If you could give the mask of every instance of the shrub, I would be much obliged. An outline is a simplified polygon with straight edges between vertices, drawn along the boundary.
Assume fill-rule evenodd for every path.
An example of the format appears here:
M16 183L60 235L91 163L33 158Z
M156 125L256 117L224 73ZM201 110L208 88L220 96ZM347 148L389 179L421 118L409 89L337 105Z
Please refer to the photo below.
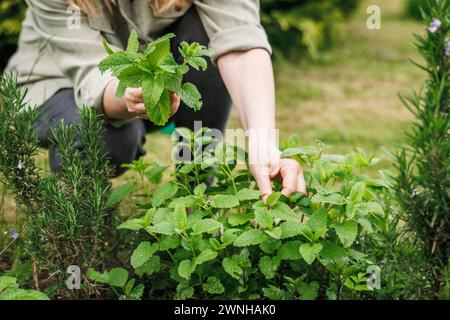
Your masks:
M406 3L406 14L408 17L420 20L422 19L422 11L420 10L427 10L428 6L427 5L427 1L421 0L407 0Z
M83 271L99 262L98 252L102 245L101 239L105 228L105 217L108 210L106 203L109 195L110 183L108 179L111 169L103 150L102 133L102 121L94 109L85 108L80 112L81 124L68 127L62 124L54 133L53 141L60 153L62 166L60 172L48 175L40 172L35 163L38 141L32 125L37 115L36 109L27 108L24 98L25 94L18 87L15 76L3 74L0 79L0 155L0 172L2 176L2 183L14 196L17 203L26 213L28 248L34 260L35 284L39 285L38 276L45 271L50 272L62 291L65 271L69 265L78 265ZM78 150L75 145L75 134L84 146L83 150Z
M450 257L450 221L449 217L450 207L450 143L449 139L450 121L449 113L450 109L450 2L436 0L431 2L424 21L428 29L425 35L416 35L416 45L417 49L425 61L425 65L415 64L427 73L428 77L424 86L424 92L413 93L411 97L402 99L406 106L413 114L415 118L410 131L407 135L407 144L397 157L398 174L395 188L398 200L406 216L407 226L419 244L422 253L426 259L425 271L428 275L435 295L439 292L441 285L444 281L443 271Z
M192 137L182 147L191 149L195 162L180 164L174 174L174 179L163 183L151 196L140 200L143 213L123 223L119 228L146 233L148 238L141 242L132 253L130 263L140 280L148 285L149 298L176 299L222 298L227 299L306 299L325 298L334 299L364 297L373 289L367 285L367 266L375 264L373 258L360 250L359 238L372 232L371 218L384 215L379 193L387 187L384 181L370 178L364 174L364 170L378 161L360 150L345 156L325 155L323 146L285 149L284 155L297 159L304 165L309 189L309 196L297 193L285 198L280 192L273 193L264 204L260 199L260 195L248 170L237 167L234 162L236 149L220 143L215 151L203 157L201 162L197 162L199 146L205 143L204 135L183 129L183 136ZM105 279L98 281L100 273L90 270L91 280L103 283L109 283ZM150 182L155 178L156 170L149 170L146 175ZM204 183L214 176L217 180L211 185ZM281 190L281 186L277 184L275 190Z

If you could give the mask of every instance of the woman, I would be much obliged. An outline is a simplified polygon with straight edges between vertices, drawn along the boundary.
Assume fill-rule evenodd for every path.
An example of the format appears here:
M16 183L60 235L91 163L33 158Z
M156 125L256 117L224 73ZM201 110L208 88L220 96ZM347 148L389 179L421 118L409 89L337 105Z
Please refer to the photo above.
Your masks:
M184 80L194 83L202 93L204 105L201 111L194 112L182 104L177 96L171 95L171 106L175 125L192 128L194 120L202 120L202 126L224 130L228 118L232 99L244 128L253 132L269 132L275 128L275 95L272 65L270 58L271 49L264 31L260 24L259 0L103 0L45 0L35 1L27 0L28 7L19 43L19 49L9 62L8 69L18 73L20 84L27 88L30 104L39 106L39 115L35 125L42 146L47 146L52 129L62 119L66 124L79 122L76 109L86 104L102 111L108 120L105 125L104 138L106 151L116 168L116 175L121 173L121 164L131 162L144 154L143 146L149 126L141 119L146 113L140 88L129 88L122 99L114 96L119 81L109 74L101 75L96 65L106 56L102 43L102 36L116 48L123 48L132 29L137 30L142 45L168 32L176 33L172 51L177 59L178 50L174 50L181 41L196 42L209 46L214 52L207 72L189 71ZM264 200L272 191L271 179L281 178L283 185L283 194L288 195L296 191L307 192L301 167L292 159L281 159L275 140L270 134L251 134L248 138L250 167ZM58 170L59 163L57 151L50 145L50 165L53 170Z

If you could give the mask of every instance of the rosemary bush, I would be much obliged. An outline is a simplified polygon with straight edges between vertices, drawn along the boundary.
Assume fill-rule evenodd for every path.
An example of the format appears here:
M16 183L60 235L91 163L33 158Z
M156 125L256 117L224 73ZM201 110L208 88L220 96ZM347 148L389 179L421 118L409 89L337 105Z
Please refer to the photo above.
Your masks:
M415 118L411 130L407 134L407 144L398 155L396 165L399 171L395 188L398 200L406 216L408 230L412 233L426 259L426 266L423 271L430 276L432 291L437 294L444 283L443 271L449 260L450 248L450 142L449 138L450 118L450 5L448 1L433 0L428 3L428 8L423 11L423 17L428 29L424 35L416 35L416 45L417 49L425 61L423 65L414 63L427 73L427 79L425 83L423 92L414 92L411 97L402 99L406 106L413 114Z
M108 211L106 204L109 194L110 184L109 179L111 168L103 150L102 139L102 120L94 109L85 107L80 112L81 122L73 126L60 125L54 132L52 142L56 144L61 156L61 171L48 175L39 170L35 162L38 145L38 139L32 127L37 115L36 109L27 108L24 93L19 89L15 77L9 74L3 74L0 79L0 155L0 171L3 177L2 183L14 196L17 203L26 213L28 247L34 259L35 267L35 285L39 288L39 275L45 271L52 277L56 278L57 285L62 289L63 281L66 276L65 271L69 265L78 265L83 271L98 262L98 252L102 244L101 240L105 227L105 217ZM75 138L84 146L81 151L75 147Z

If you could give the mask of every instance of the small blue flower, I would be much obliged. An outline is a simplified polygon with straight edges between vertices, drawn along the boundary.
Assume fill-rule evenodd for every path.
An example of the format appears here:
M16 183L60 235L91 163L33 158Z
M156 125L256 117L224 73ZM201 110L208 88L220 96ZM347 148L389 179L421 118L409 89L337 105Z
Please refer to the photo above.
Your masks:
M25 165L23 161L21 160L19 160L19 162L17 166L18 169L20 170L24 169Z
M17 231L10 227L8 230L3 233L4 236L8 236L12 238L14 240L16 240L20 235Z
M432 33L436 33L438 31L442 24L440 20L438 19L434 19L431 24L429 28L427 29Z
M419 196L420 194L419 190L415 189L413 189L411 195L412 198Z
M20 234L15 231L14 230L11 234L11 238L15 240L16 239L18 238Z

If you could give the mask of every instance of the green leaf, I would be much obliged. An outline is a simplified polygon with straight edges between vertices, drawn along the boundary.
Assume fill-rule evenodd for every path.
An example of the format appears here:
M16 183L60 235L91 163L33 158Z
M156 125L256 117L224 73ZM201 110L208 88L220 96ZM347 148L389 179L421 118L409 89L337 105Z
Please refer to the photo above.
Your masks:
M259 267L261 271L267 279L271 279L274 278L277 273L280 263L280 258L276 256L274 257L264 256L260 259L259 263Z
M127 50L126 48L127 53L137 53L139 49L139 45L138 36L136 30L133 29L130 34L128 41Z
M322 207L314 212L307 222L307 225L315 232L319 232L326 231L327 229L327 211L326 209Z
M129 182L121 186L113 192L112 193L109 197L107 201L105 206L108 208L111 208L118 204L124 199L130 195L134 190L135 189L135 185L133 183Z
M208 248L204 250L200 252L200 254L195 258L195 262L198 266L199 265L205 262L215 259L217 256L217 252L211 249L208 249Z
M281 260L297 260L301 258L301 256L299 250L300 246L302 243L301 242L296 240L297 241L289 241L283 244L278 250L278 256L279 256Z
M5 276L0 276L0 293L7 288L14 287L18 286L17 285L17 280L15 277Z
M219 222L211 218L207 218L209 219L204 219L199 221L194 224L192 229L194 234L209 233L211 234L216 232L222 227L222 223Z
M366 187L364 182L356 182L351 189L350 194L350 198L354 204L358 202L361 201L364 195Z
M301 255L306 262L310 265L313 263L317 256L321 251L323 247L320 243L313 244L305 243L300 246L299 250Z
M358 232L358 225L356 221L350 220L340 224L334 224L333 227L335 230L341 242L344 246L345 247L350 247L356 239Z
M174 216L173 214L175 224L178 229L183 230L186 228L188 220L186 211L185 207L181 206L177 206L174 211Z
M169 92L168 90L164 90L158 102L155 107L148 109L147 108L149 118L152 122L159 126L162 126L166 124L170 116L170 97Z
M258 224L265 228L272 228L273 222L273 218L269 211L265 209L259 209L255 210L255 217Z
M177 235L171 235L173 236L164 237L159 240L158 245L160 251L164 251L178 248L181 242L181 240L179 236Z
M208 276L207 282L202 285L203 290L210 294L221 294L225 292L225 289L223 285L219 279L213 276L209 277Z
M194 293L194 288L187 282L181 282L177 285L176 290L175 300L186 300L192 298L192 297Z
M153 244L147 241L141 242L134 251L131 257L131 264L135 269L140 267L145 264L148 260L158 249L158 245L155 243Z
M222 242L225 246L232 244L237 237L237 236L235 233L240 231L240 229L228 229L224 231L220 238Z
M211 202L211 206L214 208L224 209L229 208L233 208L239 206L239 201L236 196L232 195L216 195L212 197Z
M195 270L196 266L196 264L190 260L187 259L182 261L181 262L178 267L178 272L179 276L187 280L189 280L191 275Z
M117 229L125 229L129 230L138 231L144 228L143 221L143 219L131 219L124 222L117 227Z
M252 245L256 245L266 240L266 238L261 230L255 229L250 229L252 230L245 231L240 235L237 238L234 242L234 246L240 247L244 247Z
M259 190L255 190L246 188L242 188L244 189L239 190L235 197L237 197L239 201L260 200L261 196L261 194Z
M109 44L105 38L102 38L102 43L104 48L106 52L110 55L114 53L113 49L111 48Z
M197 196L203 196L205 193L207 187L205 183L200 183L202 184L197 185L194 190L194 194Z
M255 218L254 214L248 213L235 213L228 216L228 221L231 226L236 226L241 225L250 221Z
M266 205L270 207L274 206L277 203L281 196L281 192L275 192L270 195L269 196L266 201Z
M109 284L109 276L108 272L101 273L91 268L89 269L88 270L87 275L88 279L89 279L96 282L105 284Z
M226 272L234 278L238 280L243 273L243 271L242 269L235 260L229 257L227 257L223 259L222 264L223 267Z
M270 230L265 230L265 233L269 235L271 237L275 239L280 240L282 237L282 229L280 227L276 227Z
M15 300L50 300L44 293L34 290L29 289L11 288L7 288L7 289L0 293L0 300L10 300L8 301Z
M300 296L300 300L314 300L318 297L319 289L320 288L319 283L314 281L310 283L302 282L299 283L297 290Z
M113 75L118 76L125 69L133 65L133 60L124 52L122 52L118 51L113 53L107 57L99 63L98 67L101 73L103 73L109 70L111 70Z
M149 226L148 229L150 232L162 234L167 235L169 236L174 234L175 232L175 225L171 222L167 221L163 221L163 222L157 224L153 226Z
M328 241L323 243L323 248L320 255L327 259L335 261L340 260L347 258L348 255L347 250L331 242Z
M282 237L283 239L297 236L301 234L302 234L301 229L302 223L297 221L285 221L280 224L280 227L282 231Z
M143 276L144 274L148 275L152 275L152 274L160 271L161 265L160 261L160 257L156 255L154 255L149 258L145 264L135 270L136 274L139 276Z
M164 90L164 83L162 78L156 75L153 79L147 78L142 81L142 92L145 105L150 114L150 110L156 107L159 101ZM169 110L170 112L170 107Z
M154 207L158 207L165 203L170 198L174 197L178 190L178 187L172 183L168 182L155 191L153 195L152 204Z
M184 83L181 88L179 95L182 101L189 107L197 111L201 109L202 105L201 95L196 86L191 83Z
M122 268L112 268L108 273L109 281L108 279L108 284L111 286L123 288L126 284L128 279L128 271Z

